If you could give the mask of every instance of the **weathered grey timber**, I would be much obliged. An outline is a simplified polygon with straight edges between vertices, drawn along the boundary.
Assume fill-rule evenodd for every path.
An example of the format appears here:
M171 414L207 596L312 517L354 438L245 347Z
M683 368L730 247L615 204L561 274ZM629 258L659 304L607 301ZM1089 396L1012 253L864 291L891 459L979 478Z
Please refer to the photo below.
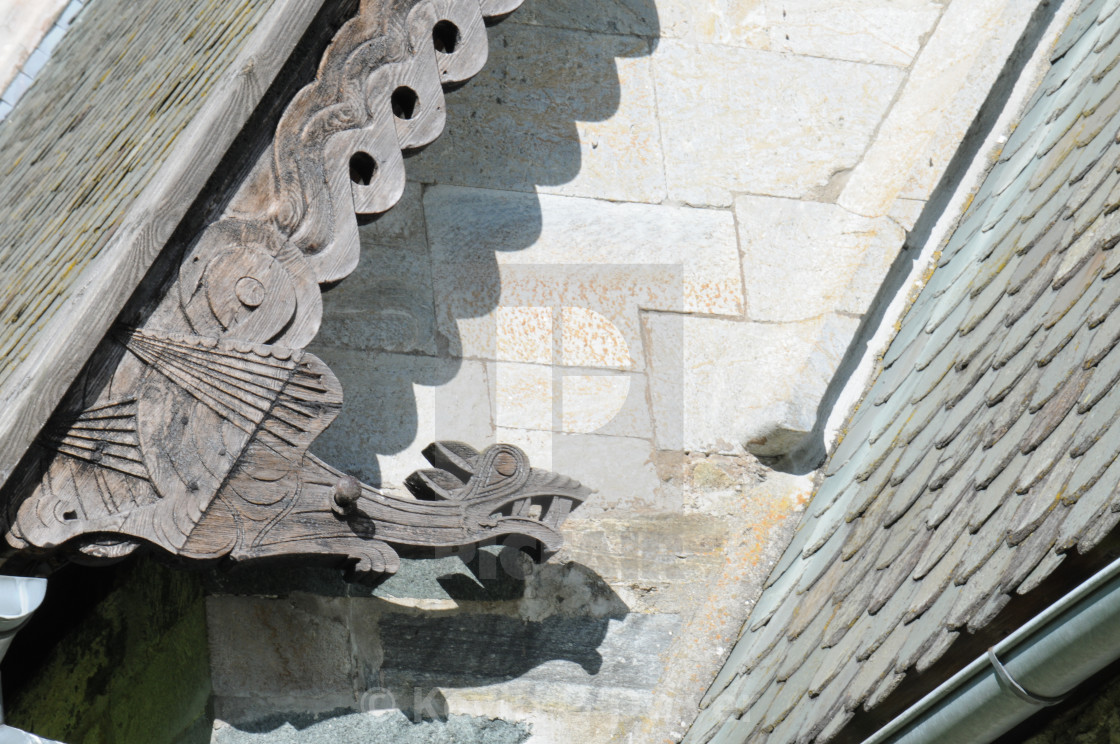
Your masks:
M7 478L199 194L321 6L323 0L259 0L237 3L196 0L168 3L151 0L108 0L90 5L0 131L0 195L6 217L0 228L0 274L4 275L0 347L0 483ZM128 131L114 131L102 125L109 121L130 122Z
M356 266L359 250L356 215L381 213L395 205L405 187L402 150L423 146L440 134L444 118L442 86L465 81L484 65L487 49L483 14L478 0L368 0L332 39L314 77L287 105L272 136L221 216L186 246L181 263L142 310L133 309L96 350L44 431L31 457L8 487L4 525L9 545L23 551L50 551L63 546L97 559L116 559L147 543L190 558L246 559L295 554L329 555L354 560L362 572L394 572L400 561L392 545L451 546L516 536L551 552L560 546L558 526L588 493L578 482L530 467L523 451L497 444L480 453L463 443L438 442L424 453L436 468L415 473L406 484L417 498L385 495L307 454L309 444L334 418L343 402L339 382L321 360L301 350L318 332L322 309L319 285L340 281Z

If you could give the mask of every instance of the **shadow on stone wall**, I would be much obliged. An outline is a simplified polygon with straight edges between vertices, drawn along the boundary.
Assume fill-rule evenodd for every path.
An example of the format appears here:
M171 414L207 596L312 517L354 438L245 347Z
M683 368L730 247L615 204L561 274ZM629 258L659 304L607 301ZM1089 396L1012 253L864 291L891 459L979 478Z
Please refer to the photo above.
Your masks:
M384 459L400 456L416 468L426 465L415 450L429 439L463 439L479 447L494 439L489 413L478 412L478 391L488 384L478 360L498 357L480 350L478 337L463 338L459 328L492 314L504 292L496 254L518 252L534 244L541 235L542 211L536 192L541 187L558 187L583 177L585 153L612 147L610 142L582 142L578 122L604 122L618 112L622 94L618 59L647 56L656 48L660 27L654 0L617 0L604 4L528 0L507 21L489 29L490 55L486 67L460 89L448 93L446 130L431 146L405 159L410 185L396 208L362 227L362 259L358 270L325 295L324 325L311 349L329 364L343 384L346 398L341 415L311 448L323 459L373 485L398 485L405 471L386 471ZM593 173L588 195L612 198L610 177ZM442 388L434 402L417 402L415 387ZM466 198L452 200L432 196L449 185ZM475 242L479 233L486 235L485 246Z
M311 448L321 458L375 486L399 484L407 470L424 466L417 449L433 439L461 439L480 447L496 438L488 401L476 398L492 384L480 359L499 358L470 334L504 301L498 254L519 252L537 243L544 219L537 191L582 179L586 154L610 142L581 142L579 122L603 122L616 114L623 99L618 60L652 54L661 30L654 0L616 0L606 3L527 1L509 21L489 29L491 55L483 72L447 97L447 126L438 141L406 159L409 187L395 209L361 226L362 256L358 270L324 295L324 322L311 350L325 360L341 380L346 396L341 415ZM441 691L499 685L530 700L561 693L543 688L555 684L591 700L605 690L649 690L660 675L660 654L675 631L674 619L634 615L598 574L577 563L528 566L517 550L470 546L459 555L405 557L400 573L375 585L345 583L335 569L298 565L246 566L211 576L209 617L218 717L233 724L214 741L248 741L296 728L299 741L311 741L319 726L351 720L356 710L401 710L414 727L432 720L458 726ZM279 676L304 667L267 639L308 637L311 625L323 633L340 632L338 647L347 646L352 703L332 708L320 690L270 687L271 653ZM624 199L601 174L580 195ZM253 656L255 672L238 672L238 657ZM417 400L418 388L439 388L438 399ZM433 608L429 600L452 600L457 609ZM344 631L322 625L323 617L335 617Z
M252 740L286 726L310 731L323 722L352 720L355 709L376 707L381 690L390 692L417 732L434 717L452 733L479 730L477 738L455 735L458 743L523 741L524 728L450 715L437 688L473 687L538 675L532 685L559 678L590 686L598 679L625 686L637 674L648 689L660 668L606 662L601 650L615 624L634 619L627 607L597 574L576 563L536 566L523 575L486 573L487 554L503 564L502 551L495 549L466 558L407 559L400 573L377 585L346 583L337 568L306 563L214 568L169 579L158 566L156 588L136 582L120 600L97 596L98 611L119 613L111 628L87 624L77 645L92 658L79 668L64 657L73 647L60 645L41 676L46 682L81 673L76 697L109 710L109 699L151 702L107 723L121 742L171 739L139 732L139 716L190 727L183 736L205 741L210 734L204 708L210 683L202 632L208 631L210 648L228 631L241 645L218 645L211 666L226 673L215 692L232 698L229 671L240 667L249 711L263 716L213 734L216 742ZM519 13L531 22L491 28L491 62L475 80L449 95L447 132L430 149L410 157L406 165L413 180L399 207L363 227L363 258L357 273L326 294L327 313L315 350L336 370L347 392L343 413L314 449L329 461L376 485L382 480L377 457L398 454L417 438L420 426L413 385L433 387L453 381L463 365L456 320L483 317L497 306L502 289L494 251L519 251L535 243L543 220L535 188L568 183L581 172L583 152L577 123L607 120L618 108L621 90L616 59L651 54L660 32L654 0L618 0L609 6L529 0ZM487 251L471 251L472 301L440 310L432 250L453 254L453 246L429 244L424 191L439 184L526 195L513 230L496 223ZM273 652L279 670L286 662L285 654L316 646L303 617L339 621L353 656L317 659L320 664L344 663L355 687L340 691L354 703L320 715L282 710L301 698L289 690L271 695L279 674L261 674ZM83 737L75 728L50 728L49 715L72 727L82 711L41 705L31 717L13 693L13 721L58 738ZM141 590L170 591L185 582L196 590L201 575L209 596L204 629L201 591L180 618L163 617L178 605L136 594ZM157 637L158 653L137 646L138 631L122 642L116 635L154 613L187 639ZM142 694L162 687L186 689L175 703L187 711L172 720L162 697ZM131 581L131 562L101 572L111 580ZM419 599L455 600L458 610L427 610ZM285 647L255 621L286 625ZM308 613L287 612L280 605L297 594ZM369 362L369 349L394 355L390 361ZM96 654L106 646L128 658L108 660ZM245 602L242 615L222 614L224 606ZM638 632L619 642L636 643L649 636ZM121 664L140 665L135 674L122 674ZM413 692L421 684L426 691L418 706ZM471 215L443 214L441 220L469 219ZM387 732L400 721L386 716ZM658 640L672 634L657 625ZM583 28L606 18L604 28ZM483 210L490 219L504 209ZM20 639L36 637L29 627ZM647 653L656 662L656 644Z
M451 716L443 720L414 721L401 712L374 716L369 716L339 710L335 716L303 716L286 720L264 722L260 725L243 727L221 726L215 730L211 744L262 744L282 737L284 742L294 744L338 744L344 742L390 742L394 744L441 744L448 741L457 744L520 744L530 738L528 725L481 717Z
M432 721L452 723L444 690L512 683L515 694L556 684L582 688L643 687L656 677L656 671L636 658L631 645L642 642L642 633L611 634L612 628L632 617L626 605L596 573L577 563L535 565L513 548L492 547L441 558L406 561L401 572L375 587L338 581L337 575L294 567L245 566L223 574L212 574L208 618L214 668L215 714L239 732L261 734L287 728L300 731L359 712L400 711L416 726ZM273 594L272 598L232 596L244 592ZM656 659L657 643L645 652ZM338 670L333 690L330 670Z

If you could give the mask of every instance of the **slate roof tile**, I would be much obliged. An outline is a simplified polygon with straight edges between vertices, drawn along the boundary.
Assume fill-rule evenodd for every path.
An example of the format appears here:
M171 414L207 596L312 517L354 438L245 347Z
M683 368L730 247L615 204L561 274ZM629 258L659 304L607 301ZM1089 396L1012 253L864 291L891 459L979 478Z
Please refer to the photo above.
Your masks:
M1101 0L1092 0L1079 6L1070 23L1070 27L1059 39L1051 53L1051 62L1055 67L1069 51L1081 41L1084 34L1085 18L1100 14ZM1042 83L1042 88L1047 95L1052 95L1054 91L1064 83L1066 78L1048 78Z
M1053 549L1043 557L1043 558L1022 581L1016 589L1016 594L1025 594L1033 590L1059 566L1065 559L1067 553Z
M1005 436L1016 445L1032 423L1030 416L1025 413L1026 405L1025 401L1015 404L1017 415L999 421L998 425L993 421L994 431L987 432L987 440L984 445L986 451L975 472L976 486L977 490L986 490L1017 459L1021 458L1021 454L1016 447L999 446L999 439Z
M876 706L896 689L907 676L903 673L894 673L885 677L868 698L864 704L865 709L870 709Z
M930 540L934 532L919 525L907 546L908 550L896 556L892 562L876 569L875 588L871 595L867 610L871 614L876 614L891 600L901 596L900 601L909 604L902 588L908 580L913 584L910 575L921 556L923 550ZM908 585L907 589L912 592L916 587Z
M1082 204L1078 205L1078 210L1074 218L1074 238L1079 237L1098 218L1099 214L1103 212L1112 192L1110 187L1112 183L1098 187L1090 194Z
M1037 153L1037 140L1041 139L1044 130L1039 128L1046 113L1041 109L1035 108L1020 122L1019 127L1031 127L1031 136L1024 138L1016 138L1008 142L1000 156L1001 171L998 178L994 179L994 193L1001 194L1017 183L1027 167L1033 162ZM1036 146L1027 146L1033 141ZM1029 120L1032 116L1034 121Z
M971 543L973 537L966 532L955 531L950 534L935 534L927 544L926 552L922 555L910 577L916 587L912 594L904 615L903 622L908 624L924 614L944 592L955 577L961 558ZM940 622L940 618L934 618L934 622Z
M708 740L713 744L738 744L745 740L744 735L749 732L743 730L744 726L740 720L736 718L732 718L725 721L719 729Z
M811 518L818 519L826 513L839 501L844 499L849 490L856 490L853 482L839 484L834 488L821 488L811 501L806 511Z
M877 416L871 417L876 424L870 428L868 443L873 445L877 443L879 439L897 425L897 429L888 438L892 439L906 422L906 417L902 415L905 410L903 406L897 405L887 405L896 393L900 399L908 399L915 385L916 377L912 375L906 375L902 380L902 384L899 388L886 391L878 398L872 401L872 405L881 408Z
M933 642L928 650L920 657L916 660L914 668L919 673L923 672L942 657L955 641L959 635L958 631L951 630L940 628L933 634L934 638Z
M984 520L973 520L976 505L989 503L994 500L987 491L976 490L973 482L969 481L965 496L960 503L961 508L953 510L937 527L937 539L933 541L927 549L926 553L916 566L913 576L917 578L929 571L938 560L953 547L956 536L975 532ZM973 521L977 522L974 530L969 526Z
M817 740L826 741L832 739L854 716L854 712L843 708L842 710L834 713L831 712L826 716L821 719L828 722L817 735Z
M913 531L887 530L888 536L882 545L872 565L876 571L881 571L893 565L901 553L914 543L920 534L926 534L931 531L919 529ZM913 549L906 551L912 555L917 548L914 544Z
M873 692L882 680L882 670L873 665L865 664L860 661L860 669L852 679L847 690L842 693L844 700L844 707L848 710L858 710L867 699Z
M868 443L866 437L866 431L872 428L872 423L856 422L848 428L838 445L835 454L830 460L827 471L829 475L838 474L849 462L853 460L853 456L868 449ZM858 459L854 462L859 463Z
M1120 251L1113 249L1116 244L1111 238L1101 246L1105 256L1100 278L1103 282L1111 279L1120 269ZM1089 315L1089 322L1091 326L1098 324L1120 300L1112 296L1112 301L1107 303L1101 303L1102 309ZM1108 222L1114 227L1117 221L1116 217L1111 217Z
M847 500L848 508L844 514L844 521L849 522L865 513L871 505L889 486L890 479L893 475L902 452L899 447L889 452L889 457L881 466L864 481L861 488L855 489L851 497Z
M1050 306L1042 317L1042 327L1049 330L1063 320L1068 320L1075 330L1079 323L1086 321L1086 311L1096 299L1102 288L1096 285L1096 280L1100 275L1107 258L1106 253L1098 249L1092 249L1068 267L1066 261L1059 265L1059 269L1052 285L1058 292L1052 299ZM1072 260L1075 256L1071 250L1067 255ZM1067 318L1075 310L1071 317Z
M1015 559L1012 564L1005 572L999 584L999 590L1009 594L1017 590L1026 577L1032 574L1040 563L1051 553L1056 544L1060 526L1060 514L1059 518L1047 520L1042 529L1037 529L1023 542L1018 546ZM1050 503L1050 508L1062 510L1066 508L1059 501Z
M1070 188L1066 180L1074 172L1074 167L1071 163L1065 171L1057 173L1051 173L1052 178L1046 182L1046 186L1027 191L1023 194L1026 199L1026 204L1018 214L1018 218L1021 222L1032 221L1039 225L1050 227L1067 213L1063 192L1068 192ZM1057 240L1061 240L1061 235L1057 235Z
M810 682L808 690L811 697L819 697L822 691L834 682L833 691L846 689L860 668L860 663L853 658L842 658L838 655L834 655L818 669L817 673ZM834 694L829 696L829 713L840 713L843 709L843 697ZM831 663L839 659L843 662L841 666L834 668Z
M905 354L920 354L921 345L923 337L924 324L909 324L905 329L901 329L896 337L898 343L892 343L884 354L882 361L883 373L889 378L896 374L901 374L908 377L910 366L895 366L899 359Z
M954 401L952 406L946 405L944 411L938 410L941 415L937 435L933 443L936 448L943 449L950 446L959 439L972 420L982 409L982 404L986 404L987 392L985 388L975 385L971 379L970 384L964 391L964 396L959 400Z
M896 672L903 673L912 668L920 658L924 657L937 640L937 634L926 632L919 619L916 626L908 626L903 630L905 641L896 658L894 668Z
M757 677L757 684L743 686L735 700L735 709L742 711L749 709L754 713L760 713L766 709L778 694L782 684L774 680L773 673L779 659L769 659L767 664L758 666L761 673ZM753 719L758 722L760 715Z
M1052 529L1056 532L1061 516L1053 513L1055 509L1062 510L1066 509L1061 500L1062 488L1075 466L1073 459L1063 455L1036 488L1032 488L1033 493L1021 493L1018 502L1009 504L1008 508L1014 507L1008 521L1006 542L1013 547L1021 545ZM1058 519L1049 519L1053 516L1058 516Z
M1120 355L1113 355L1113 351L1120 340L1120 320L1113 315L1097 326L1092 329L1094 333L1090 340L1084 363L1086 367L1102 367L1094 371L1094 377L1086 389L1086 397L1080 405L1080 409L1087 409L1103 396L1103 386L1111 386L1106 370L1111 370L1112 365L1117 363L1114 358L1110 364L1102 365L1102 361L1111 356L1120 357ZM1111 291L1118 287L1110 287Z
M1097 442L1116 419L1115 413L1116 407L1120 407L1120 385L1115 385L1105 390L1099 404L1082 412L1086 414L1080 419L1081 424L1072 440L1069 452L1072 457L1078 458L1085 453ZM1083 401L1086 394L1083 390L1081 398Z
M1120 182L1113 184L1112 188L1103 206L1103 209L1106 214L1110 214L1120 206ZM1120 132L1116 135L1120 138Z
M975 452L975 443L972 448L963 453L956 460L948 461L952 467L947 472L949 478L943 481L937 473L931 480L930 488L935 497L929 507L925 521L927 527L932 529L942 524L957 508L964 497L975 490L975 481L970 468L965 467ZM957 441L968 441L963 436Z
M852 521L841 551L842 560L848 561L858 553L868 548L869 542L877 548L889 537L878 518L887 500L881 499L876 501L864 515ZM871 543L873 538L877 539Z
M754 632L770 623L779 609L788 605L791 612L793 607L783 601L795 587L800 578L800 572L791 570L783 574L779 581L775 582L772 586L762 593L752 610L750 620L750 631Z
M769 707L762 717L762 727L771 729L787 717L797 703L807 696L807 689L815 670L814 664L803 664L786 682L778 687L778 693Z
M976 223L971 226L971 233L966 237L962 231L967 223L961 225L942 249L938 261L937 268L942 269L949 266L955 266L950 272L943 272L941 277L931 277L927 286L931 292L930 297L937 298L955 284L954 278L963 275L968 269L968 260L957 263L953 260L979 233L981 219L978 217ZM974 207L978 210L982 209L983 203L978 195L973 201Z
M800 730L805 723L805 719L794 716L788 716L772 729L771 736L777 741L791 742L789 744L798 744Z
M1002 223L1007 227L1018 218L1015 214L1010 214L1012 208L1016 206L1021 198L1021 190L1017 188L1008 188L1000 195L994 196L981 227L981 233L989 233ZM973 240L969 250L977 250L976 259L981 260L994 248L994 243L1000 232L991 235L979 236ZM1039 181L1035 184L1032 180L1030 188L1034 190L1043 184L1053 171L1052 167L1044 172L1037 170L1024 170L1024 174L1031 175ZM1062 160L1053 163L1055 168L1062 165ZM1048 158L1045 162L1049 164L1052 158Z
M1120 319L1114 320L1115 314L1108 319L1111 323L1103 323L1094 329L1094 334L1090 341L1090 347L1086 353L1085 366L1093 369L1093 375L1079 399L1077 409L1078 414L1083 414L1095 407L1120 379L1120 354L1112 353L1120 339Z
M985 606L994 595L998 593L998 588L994 583L997 578L992 571L979 575L977 580L961 584L953 583L961 589L955 596L955 602L942 621L946 628L953 630L963 630L980 609ZM1001 569L1006 565L1002 562L1010 557L1007 550L995 550L987 557L987 561L981 569L993 564Z
M826 509L820 515L814 517L813 527L802 530L808 534L800 557L805 558L809 557L828 544L831 539L835 536L843 521L834 514L828 514Z
M1053 54L1054 62L1000 156L938 258L936 269L907 313L881 362L881 370L824 471L823 481L793 543L761 596L733 655L734 671L725 668L708 699L741 703L740 741L828 741L857 706L875 707L914 671L928 670L960 636L990 624L1013 595L1035 590L1073 550L1088 551L1120 523L1120 282L1114 277L1120 267L1120 188L1117 112L1120 108L1120 20L1116 0L1095 0L1070 22ZM690 733L687 744L708 740Z
M1009 595L1000 590L996 589L979 608L973 612L966 626L969 632L973 632L985 626L998 615L1011 599Z
M1089 449L1087 453L1076 458L1077 462L1076 468L1067 482L1063 496L1063 501L1068 505L1072 505L1078 502L1104 476L1116 457L1116 453L1110 448L1103 446ZM1120 420L1114 420L1109 430L1110 433L1120 434Z
M805 660L817 647L826 626L832 614L822 608L816 607L807 612L803 613L803 617L809 618L810 622L806 624L804 628L798 628L799 634L790 636L790 642L784 647L784 655L774 674L774 678L779 682L786 682L797 670L801 668Z
M1019 385L1024 378L1037 367L1038 352L1047 340L1044 334L1007 333L996 349L992 365L993 372L986 381L987 385L985 400L989 407L1003 402Z
M1112 452L1107 457L1107 467L1100 469L1101 463L1094 459L1087 460L1085 464L1101 474L1081 494L1076 503L1071 506L1065 514L1057 539L1060 549L1067 550L1080 545L1081 535L1108 510L1115 497L1115 478L1120 477L1120 461ZM1093 458L1091 453L1084 458Z
M859 618L863 616L867 609L874 586L865 574L861 574L858 581L851 581L851 590L839 604L827 631L822 637L821 648L830 648L837 645L845 636ZM829 657L846 658L841 654L833 654Z
M812 569L802 574L801 579L794 592L802 596L800 603L802 607L818 608L824 606L823 599L827 599L837 581L840 561L836 550L830 550L817 556L811 561ZM799 623L794 623L790 628L790 635L792 639L801 630L795 630ZM825 595L820 594L818 585L824 588Z
M1120 520L1120 512L1106 506L1093 519L1082 532L1076 547L1078 552L1084 554L1093 548L1110 533Z
M889 531L884 529L880 529L872 532L860 550L855 550L850 558L844 560L849 565L845 573L837 584L835 598L839 601L844 601L850 594L854 594L854 589L866 581L866 576L872 568L879 553L890 536ZM854 547L848 544L845 549Z
M1072 439L1082 424L1082 419L1070 413L1087 377L1092 371L1077 370L1065 384L1064 388L1030 419L1031 424L1023 435L1020 452L1028 456L1029 463L1016 487L1020 493L1036 484L1040 476L1048 472L1058 457L1068 455Z

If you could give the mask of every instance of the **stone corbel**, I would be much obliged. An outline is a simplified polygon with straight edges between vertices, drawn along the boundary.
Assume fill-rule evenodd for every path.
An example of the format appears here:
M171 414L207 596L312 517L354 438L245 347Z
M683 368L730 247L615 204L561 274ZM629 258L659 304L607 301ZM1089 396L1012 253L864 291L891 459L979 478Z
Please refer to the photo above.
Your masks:
M400 546L446 547L516 538L552 553L562 544L558 527L589 491L571 479L531 467L521 449L496 444L480 452L461 442L436 442L424 452L432 467L406 479L411 498L382 492L330 467L306 451L336 415L343 401L340 385L324 362L302 349L319 330L322 312L320 286L341 280L354 269L360 256L356 214L377 214L394 206L404 189L403 150L421 147L438 137L446 118L442 87L467 80L483 66L487 52L484 18L512 12L520 0L365 0L328 46L315 78L288 103L271 142L220 218L206 227L190 247L158 303L138 326L119 328L103 341L39 439L31 466L7 493L6 540L14 549L36 553L67 549L91 559L117 559L146 544L189 558L240 560L311 553L350 559L363 572L394 572Z

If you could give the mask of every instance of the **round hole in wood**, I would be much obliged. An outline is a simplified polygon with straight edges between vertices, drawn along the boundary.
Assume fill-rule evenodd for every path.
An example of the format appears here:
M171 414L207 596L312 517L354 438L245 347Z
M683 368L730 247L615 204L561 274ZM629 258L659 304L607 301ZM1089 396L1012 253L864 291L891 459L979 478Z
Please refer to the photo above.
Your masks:
M375 172L377 168L376 161L367 153L359 151L355 153L351 156L349 165L350 177L353 183L361 185L369 185L372 181Z
M453 23L447 20L440 20L433 28L433 40L435 48L438 52L450 54L454 52L460 39L460 35L458 27Z
M413 118L418 102L418 95L414 90L406 86L400 86L393 93L391 97L391 103L394 116L401 119L408 120Z

